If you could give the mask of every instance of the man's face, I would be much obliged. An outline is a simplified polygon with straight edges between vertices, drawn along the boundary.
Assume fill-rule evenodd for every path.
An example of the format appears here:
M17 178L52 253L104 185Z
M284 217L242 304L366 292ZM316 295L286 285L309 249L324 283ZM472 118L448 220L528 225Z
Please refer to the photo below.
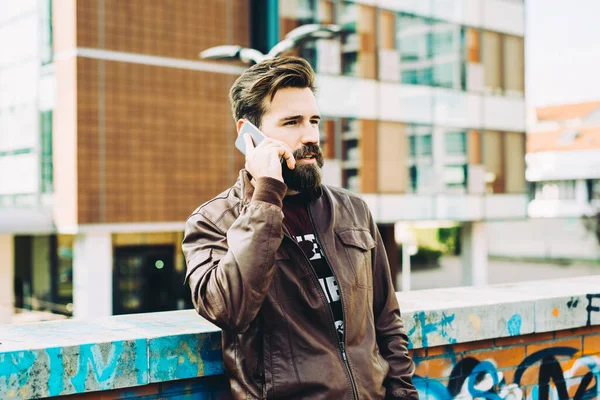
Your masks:
M282 172L284 180L289 189L301 192L308 191L314 191L321 183L321 171L324 161L323 154L319 145L319 131L320 115L314 94L309 88L284 88L277 91L271 103L266 105L266 112L262 118L260 129L266 136L284 142L293 150L296 163L294 171L288 168L286 163L282 163Z

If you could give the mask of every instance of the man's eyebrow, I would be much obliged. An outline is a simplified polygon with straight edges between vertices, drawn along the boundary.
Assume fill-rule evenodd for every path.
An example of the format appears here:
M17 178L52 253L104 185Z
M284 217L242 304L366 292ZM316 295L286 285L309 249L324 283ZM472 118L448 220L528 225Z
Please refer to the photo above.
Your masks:
M294 120L301 119L304 117L301 115L295 115L293 116L288 116L280 119L280 121ZM321 116L317 115L314 115L309 118L311 119L321 119Z
M288 116L280 119L280 121L293 120L299 119L303 117L300 115L295 115L293 116Z

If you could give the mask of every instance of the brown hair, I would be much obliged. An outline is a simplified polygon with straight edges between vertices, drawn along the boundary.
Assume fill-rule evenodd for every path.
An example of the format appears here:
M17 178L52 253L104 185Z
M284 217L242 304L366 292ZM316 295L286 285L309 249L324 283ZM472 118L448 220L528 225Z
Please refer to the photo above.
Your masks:
M316 89L314 85L315 75L314 71L306 60L296 57L285 56L263 61L247 69L234 83L230 90L229 95L233 116L236 122L243 117L259 127L263 116L267 110L264 100L268 98L270 103L279 89L291 87L296 88L310 88L314 93Z

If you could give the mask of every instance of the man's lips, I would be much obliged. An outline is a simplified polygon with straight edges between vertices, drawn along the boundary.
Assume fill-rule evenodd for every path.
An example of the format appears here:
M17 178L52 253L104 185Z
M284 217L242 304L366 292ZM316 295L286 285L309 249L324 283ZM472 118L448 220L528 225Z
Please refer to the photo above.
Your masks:
M297 163L304 164L312 164L316 163L316 157L315 153L308 153L303 156L296 159Z

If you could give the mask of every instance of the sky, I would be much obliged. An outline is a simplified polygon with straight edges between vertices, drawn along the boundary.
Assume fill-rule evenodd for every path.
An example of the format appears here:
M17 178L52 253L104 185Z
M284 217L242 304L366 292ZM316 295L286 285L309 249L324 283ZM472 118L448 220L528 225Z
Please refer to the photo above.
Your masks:
M525 0L526 8L526 93L528 105L534 107L588 101L600 101L600 0Z

